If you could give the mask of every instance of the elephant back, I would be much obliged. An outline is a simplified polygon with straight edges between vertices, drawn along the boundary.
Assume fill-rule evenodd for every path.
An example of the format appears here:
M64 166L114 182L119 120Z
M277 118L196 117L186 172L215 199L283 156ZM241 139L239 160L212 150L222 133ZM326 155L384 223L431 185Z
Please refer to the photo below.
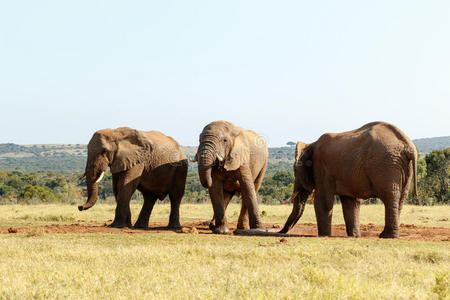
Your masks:
M163 164L172 163L177 163L182 162L186 160L186 155L177 141L171 137L164 134L158 131L148 131L144 133L148 139L152 141L153 148L151 155L151 161L152 167L156 167Z

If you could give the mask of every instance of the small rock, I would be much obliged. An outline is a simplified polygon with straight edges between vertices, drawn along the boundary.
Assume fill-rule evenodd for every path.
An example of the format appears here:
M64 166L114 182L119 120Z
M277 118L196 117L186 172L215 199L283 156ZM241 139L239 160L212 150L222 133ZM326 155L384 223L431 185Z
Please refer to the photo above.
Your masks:
M189 233L194 234L198 234L198 231L196 227L188 228L190 227L183 227L175 232L179 233L183 233L187 234Z
M208 226L210 225L210 221L205 221L201 223L203 224L201 225Z
M275 224L271 227L274 228L280 228L282 227L278 224Z
M189 233L190 231L190 229L186 227L182 227L182 228L177 230L176 232L179 233Z
M27 237L39 237L44 235L44 233L42 229L33 229L33 230L27 233L26 236Z
M288 242L286 238L282 238L281 240L280 238L280 243L285 244Z
M18 232L17 229L16 229L12 227L8 228L8 233L17 233Z

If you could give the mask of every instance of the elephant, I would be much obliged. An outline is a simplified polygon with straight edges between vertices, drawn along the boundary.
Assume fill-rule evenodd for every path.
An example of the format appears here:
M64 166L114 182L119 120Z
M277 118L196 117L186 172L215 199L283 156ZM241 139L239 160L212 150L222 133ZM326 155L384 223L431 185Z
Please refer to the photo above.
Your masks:
M250 229L263 228L262 220L258 209L257 194L265 174L268 160L268 150L264 139L251 130L246 130L226 121L215 121L205 126L199 138L199 145L195 159L198 164L198 170L200 181L203 187L208 188L214 212L213 222L211 227L213 233L224 234L229 232L225 211L234 194L242 194L242 204L237 226L238 229Z
M98 185L109 165L112 174L113 190L117 204L114 221L108 226L118 228L131 227L130 199L137 188L143 195L144 202L134 228L147 228L152 209L157 199L163 200L168 194L171 206L168 228L173 229L181 228L179 217L179 208L181 200L184 194L188 165L186 157L180 145L172 138L157 131L140 131L127 127L123 127L115 129L105 129L95 132L88 145L88 156L84 175L86 179L88 194L87 203L77 206L80 211L89 209L96 203L98 196Z
M280 233L287 233L301 217L304 209L306 201L314 189L314 206L319 236L331 236L332 213L335 195L339 195L346 227L346 232L348 236L360 237L359 213L362 199L375 198L380 198L385 205L385 226L379 237L384 238L397 238L399 234L399 218L403 203L407 197L412 179L414 175L414 193L417 197L417 151L411 140L399 129L394 125L384 122L371 122L355 130L339 133L325 133L316 141L310 144L298 142L296 146L294 168L295 178L293 194L291 198L294 202L293 209Z

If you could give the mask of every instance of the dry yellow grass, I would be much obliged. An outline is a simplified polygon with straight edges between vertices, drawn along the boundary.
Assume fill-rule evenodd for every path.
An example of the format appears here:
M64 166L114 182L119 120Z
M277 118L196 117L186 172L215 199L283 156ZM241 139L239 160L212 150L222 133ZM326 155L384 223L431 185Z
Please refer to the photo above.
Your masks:
M77 299L213 299L235 298L252 299L268 298L327 299L436 299L449 297L450 249L448 242L428 242L370 239L316 238L287 238L287 242L280 242L280 238L266 237L219 236L205 234L148 233L144 234L66 234L52 235L37 231L32 234L4 234L0 236L0 299L52 298ZM86 212L79 213L74 206L45 205L41 206L0 206L1 226L70 223L83 219L87 222L105 222L113 217L114 206L99 205ZM449 207L416 207L406 206L401 222L427 217L429 222L421 225L433 225L448 226L448 221L438 221L449 216ZM184 204L182 208L182 221L206 220L211 217L211 205L194 205ZM269 206L260 206L265 212L265 221L283 223L291 207ZM382 224L383 216L382 206L364 206L362 212L363 222ZM169 205L156 205L152 221L167 221ZM314 222L313 208L309 205L301 222ZM232 205L228 213L232 220L237 218L238 205ZM335 223L343 223L337 206L334 217ZM133 205L133 213L136 217L139 206Z
M114 217L115 205L98 204L87 211L79 212L76 205L48 204L50 205L0 205L0 226L38 225L55 224L68 224L82 220L86 222L99 223L106 222ZM450 206L436 206L432 207L405 205L400 218L401 223L433 227L450 227ZM211 204L181 204L181 222L204 220L210 220L213 213ZM292 205L259 205L263 221L269 223L284 223L292 209ZM384 225L384 205L362 205L361 210L361 225L370 223ZM170 210L170 205L157 203L154 208L150 221L167 221ZM316 223L313 205L307 205L304 214L298 223ZM231 203L227 210L227 215L230 221L237 221L241 204ZM344 224L341 205L334 205L333 224ZM142 205L138 203L132 203L132 220L136 220Z

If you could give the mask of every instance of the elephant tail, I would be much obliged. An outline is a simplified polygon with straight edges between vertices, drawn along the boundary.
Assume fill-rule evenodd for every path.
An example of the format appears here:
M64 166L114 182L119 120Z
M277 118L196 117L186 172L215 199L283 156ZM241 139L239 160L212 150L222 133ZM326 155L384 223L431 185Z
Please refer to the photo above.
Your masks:
M413 168L414 184L414 196L416 197L418 196L417 185L417 153L412 160L413 164Z
M418 160L416 148L413 146L414 147L410 147L409 151L406 151L406 155L409 161L412 162L412 169L414 184L414 196L416 197L418 196L417 187L417 160Z

